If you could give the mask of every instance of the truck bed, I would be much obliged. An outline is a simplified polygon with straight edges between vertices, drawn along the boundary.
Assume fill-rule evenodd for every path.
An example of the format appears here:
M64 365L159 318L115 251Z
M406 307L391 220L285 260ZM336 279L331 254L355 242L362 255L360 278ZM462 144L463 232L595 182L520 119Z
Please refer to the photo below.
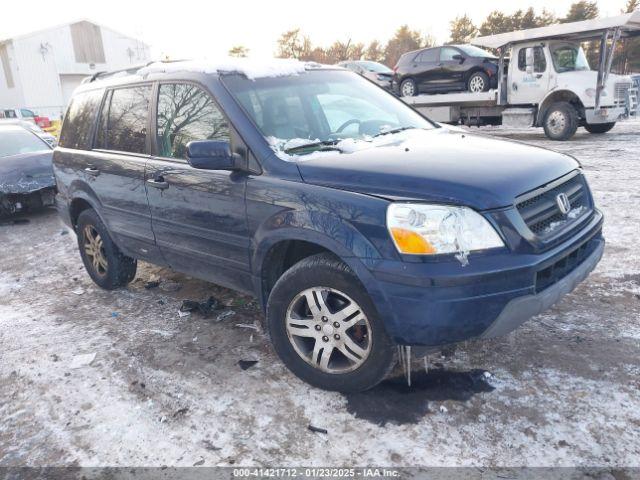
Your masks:
M497 104L497 90L493 89L486 92L473 93L469 92L462 92L439 94L423 94L411 97L401 97L402 100L415 108L423 107L444 106L492 106Z

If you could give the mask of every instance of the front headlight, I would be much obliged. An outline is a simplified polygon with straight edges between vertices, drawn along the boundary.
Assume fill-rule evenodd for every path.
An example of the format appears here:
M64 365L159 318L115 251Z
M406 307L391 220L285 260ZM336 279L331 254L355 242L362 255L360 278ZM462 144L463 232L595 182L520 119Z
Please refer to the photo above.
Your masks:
M435 254L461 253L492 248L503 247L504 243L495 230L485 218L470 208L453 206L421 204L393 203L387 209L387 227L398 251L404 254L426 255Z

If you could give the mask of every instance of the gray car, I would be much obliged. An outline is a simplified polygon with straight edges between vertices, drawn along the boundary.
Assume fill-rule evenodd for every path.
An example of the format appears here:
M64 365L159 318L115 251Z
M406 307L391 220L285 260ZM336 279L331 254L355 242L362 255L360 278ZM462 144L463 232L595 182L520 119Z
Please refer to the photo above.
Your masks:
M365 60L360 60L356 61L344 61L337 64L344 68L346 68L355 72L372 81L381 87L390 90L391 88L391 80L393 75L393 71L385 65L377 62Z

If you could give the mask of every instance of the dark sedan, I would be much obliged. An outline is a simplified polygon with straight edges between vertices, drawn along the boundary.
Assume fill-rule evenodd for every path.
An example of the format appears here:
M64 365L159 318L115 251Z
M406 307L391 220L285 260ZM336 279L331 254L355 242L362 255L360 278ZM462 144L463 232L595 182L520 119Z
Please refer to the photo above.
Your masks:
M19 126L8 125L0 127L0 216L3 216L53 205L55 194L55 183L52 167L52 149L46 142L33 133Z
M430 48L409 52L401 56L394 70L392 85L393 91L402 96L413 96L423 93L445 93L455 91L483 92L497 87L498 67L497 59L492 53L471 45L450 45L446 46Z

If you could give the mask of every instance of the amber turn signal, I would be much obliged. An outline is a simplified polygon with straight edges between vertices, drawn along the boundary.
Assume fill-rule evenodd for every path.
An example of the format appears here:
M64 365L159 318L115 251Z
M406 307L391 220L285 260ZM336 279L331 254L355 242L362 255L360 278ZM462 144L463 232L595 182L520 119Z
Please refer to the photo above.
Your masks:
M400 252L408 254L431 254L436 253L435 249L429 242L416 232L396 227L390 229L396 245Z

